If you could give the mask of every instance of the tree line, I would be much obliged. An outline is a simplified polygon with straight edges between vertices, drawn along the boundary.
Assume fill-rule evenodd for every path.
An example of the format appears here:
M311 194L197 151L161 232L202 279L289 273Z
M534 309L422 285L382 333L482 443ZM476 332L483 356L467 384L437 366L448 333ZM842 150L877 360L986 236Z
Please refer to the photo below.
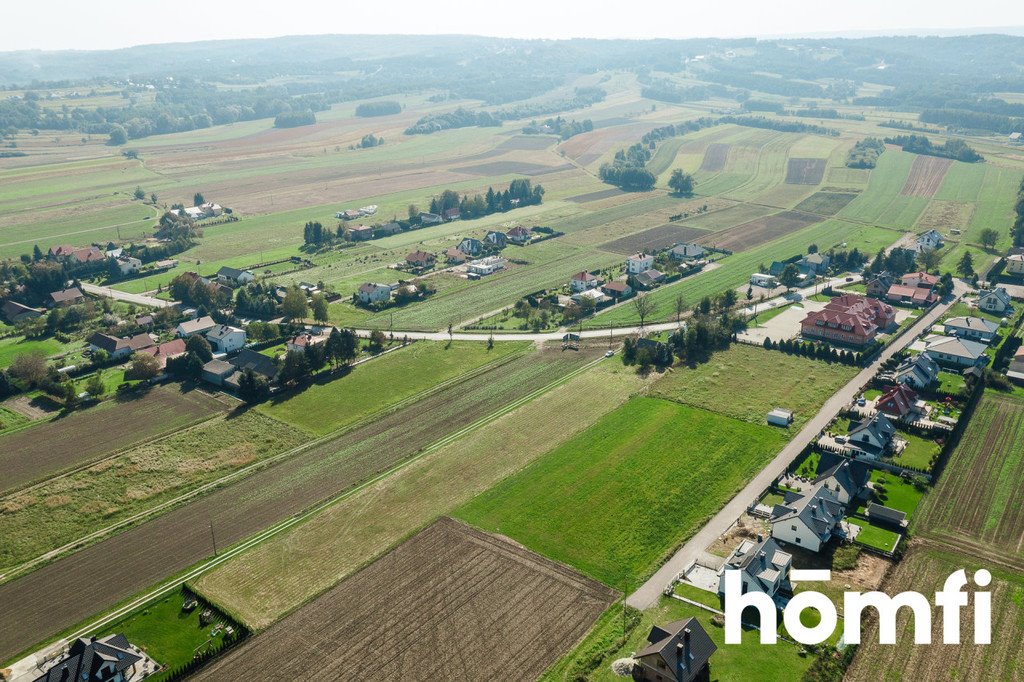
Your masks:
M541 204L545 190L542 185L533 185L529 179L516 179L503 191L489 187L484 195L477 194L472 197L461 195L453 190L444 190L440 195L430 198L430 212L441 216L451 209L458 209L462 219L472 219L500 212L505 212L517 207Z
M970 163L983 161L984 157L977 152L961 139L950 139L940 145L933 144L926 136L911 134L884 138L885 143L899 146L905 151L923 155L935 156Z
M391 115L401 113L402 107L400 103L396 101L379 101L375 102L367 102L357 105L355 112L356 116L363 117L373 117Z

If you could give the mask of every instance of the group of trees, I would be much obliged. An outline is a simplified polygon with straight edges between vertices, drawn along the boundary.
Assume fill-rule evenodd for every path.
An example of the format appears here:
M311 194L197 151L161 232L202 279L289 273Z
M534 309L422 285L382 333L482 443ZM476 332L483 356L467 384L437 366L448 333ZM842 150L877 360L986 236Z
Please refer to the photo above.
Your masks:
M429 114L421 118L413 125L409 127L404 131L406 135L429 134L444 130L476 126L481 127L498 127L502 125L501 119L486 111L471 111L460 107L454 111L445 113Z
M773 130L781 132L789 132L815 134L829 136L839 136L839 131L835 129L796 121L788 121L755 116L723 116L718 119L718 123Z
M916 262L916 255L914 251L902 248L895 248L886 253L885 249L881 249L868 267L868 273L873 274L888 272L894 276L899 277L914 270Z
M956 129L972 131L982 131L1007 134L1024 130L1024 117L954 108L923 109L919 118L923 122L948 126Z
M913 134L911 135L902 135L884 138L885 143L892 144L899 146L905 151L923 155L935 156L970 163L984 161L983 157L961 139L950 139L940 145L935 145L926 136Z
M401 113L402 107L400 103L396 101L377 101L373 102L367 102L357 105L355 112L356 116L363 117L370 117L383 116Z
M767 337L763 343L763 347L768 350L778 350L788 354L797 355L829 362L838 362L853 366L859 365L866 351L856 352L845 350L838 350L826 344L820 344L807 341L783 339L777 343Z
M676 194L684 197L688 197L693 195L696 182L692 175L676 167L673 171L668 182L668 186Z
M617 151L612 162L603 164L599 170L599 177L603 182L617 186L628 191L650 191L656 183L656 177L651 171L647 170L646 165L653 155L652 149L654 143L647 145L639 142L625 149Z
M314 110L308 109L307 110L282 112L275 117L274 123L274 127L281 128L289 128L315 124L317 122Z
M382 145L384 144L384 137L379 137L372 133L363 136L358 144L354 145L355 148L370 148Z
M235 315L263 319L273 318L276 314L278 306L274 293L274 289L271 285L258 282L252 282L239 288L235 295Z
M876 167L878 157L885 151L885 145L883 141L877 138L872 137L868 137L856 143L847 155L846 166L851 168L866 169L871 169Z
M564 119L560 116L556 118L549 118L539 124L535 121L524 127L523 132L526 134L538 134L550 130L559 135L562 140L566 140L574 136L593 130L593 122L589 119L578 121L574 119L570 120Z
M545 190L541 185L533 185L529 179L514 179L504 191L496 191L493 187L489 187L485 195L461 195L453 190L445 190L439 195L431 198L430 212L440 215L451 209L458 209L462 219L470 219L485 216L497 212L505 212L513 208L542 203Z

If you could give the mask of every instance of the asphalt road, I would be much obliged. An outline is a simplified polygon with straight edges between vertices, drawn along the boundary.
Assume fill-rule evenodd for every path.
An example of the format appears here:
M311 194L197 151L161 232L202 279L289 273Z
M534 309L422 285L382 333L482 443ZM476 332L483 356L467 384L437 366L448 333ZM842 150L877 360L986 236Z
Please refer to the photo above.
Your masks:
M761 472L756 476L686 543L649 579L626 599L629 605L642 610L654 606L664 590L681 572L701 555L712 542L728 530L754 500L779 477L806 446L815 440L840 411L860 394L862 389L879 370L882 364L911 343L924 331L930 328L946 310L969 289L957 280L953 301L939 304L882 351L876 360L835 393L819 411Z
M87 283L82 283L81 287L84 292L94 295L106 297L143 306L158 308L164 308L176 305L176 302L164 300L142 294L134 294L120 291L107 287L102 287Z

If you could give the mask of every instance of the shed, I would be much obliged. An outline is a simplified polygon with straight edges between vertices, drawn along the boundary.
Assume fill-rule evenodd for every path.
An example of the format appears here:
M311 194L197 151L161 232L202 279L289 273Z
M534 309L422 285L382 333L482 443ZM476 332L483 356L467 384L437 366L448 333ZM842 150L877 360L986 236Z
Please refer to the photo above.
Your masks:
M772 425L787 427L793 422L793 412L782 408L775 408L767 414L767 422Z

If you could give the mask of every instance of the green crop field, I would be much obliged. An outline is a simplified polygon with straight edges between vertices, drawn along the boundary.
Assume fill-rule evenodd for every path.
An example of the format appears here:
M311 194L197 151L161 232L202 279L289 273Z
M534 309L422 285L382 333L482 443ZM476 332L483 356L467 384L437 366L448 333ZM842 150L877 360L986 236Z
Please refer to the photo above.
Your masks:
M685 366L677 367L655 382L651 389L651 395L714 411L755 424L765 424L767 412L776 407L792 410L794 415L793 429L798 428L818 411L827 398L856 375L858 369L836 363L832 364L735 343L726 351L715 353L710 360L691 369ZM771 381L764 381L765 366L771 366ZM743 400L736 400L739 393L745 396Z
M528 344L498 343L488 350L485 343L457 342L449 346L440 342L419 342L356 366L343 377L332 376L316 382L296 393L290 392L257 408L261 412L313 434L322 435L355 423L383 409L392 407L430 388L526 349Z
M540 553L573 566L611 586L624 587L627 581L635 583L650 573L660 559L693 532L751 477L784 444L785 435L766 426L751 425L714 413L652 398L635 398L564 445L457 511L456 515L479 527L509 536Z

